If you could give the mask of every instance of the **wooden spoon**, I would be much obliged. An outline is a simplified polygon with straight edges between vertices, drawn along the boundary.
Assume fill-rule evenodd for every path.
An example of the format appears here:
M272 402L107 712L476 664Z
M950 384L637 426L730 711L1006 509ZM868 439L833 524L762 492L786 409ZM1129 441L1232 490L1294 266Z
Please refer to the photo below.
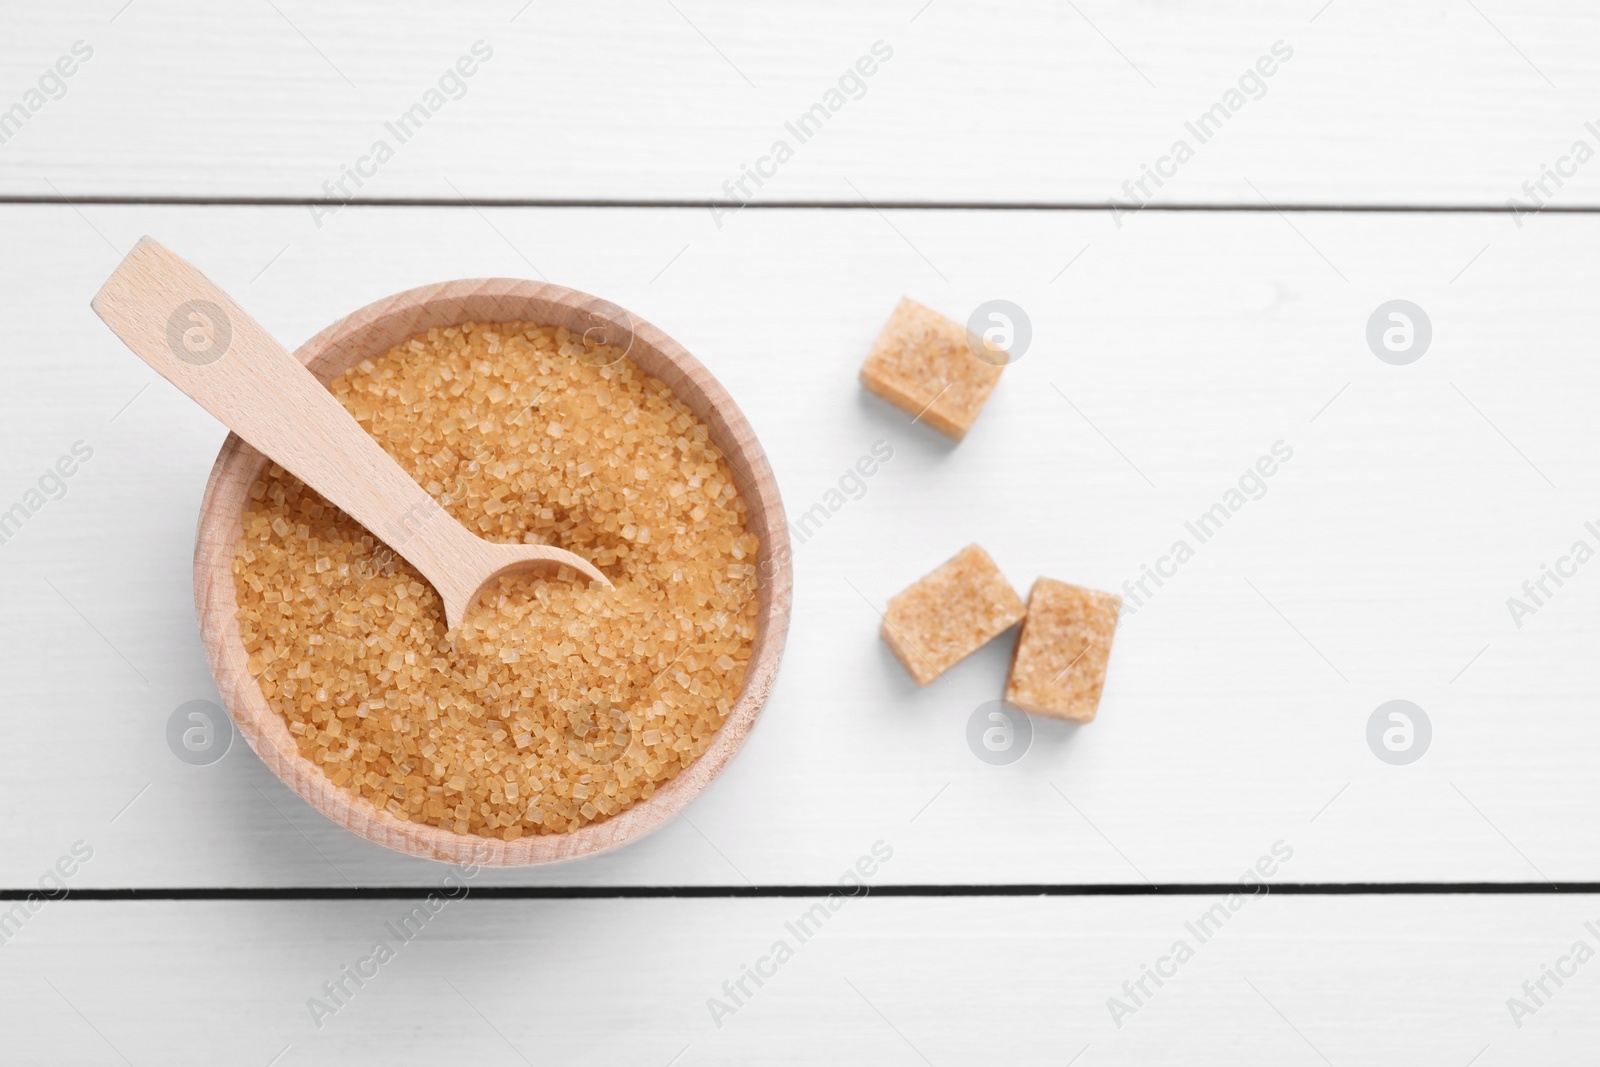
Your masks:
M191 265L149 237L142 238L90 302L95 312L134 353L242 438L363 525L419 570L442 597L448 627L454 631L487 583L506 573L536 566L567 565L609 589L613 586L593 564L571 552L550 546L494 543L479 537L457 522L383 450L329 391L230 298Z

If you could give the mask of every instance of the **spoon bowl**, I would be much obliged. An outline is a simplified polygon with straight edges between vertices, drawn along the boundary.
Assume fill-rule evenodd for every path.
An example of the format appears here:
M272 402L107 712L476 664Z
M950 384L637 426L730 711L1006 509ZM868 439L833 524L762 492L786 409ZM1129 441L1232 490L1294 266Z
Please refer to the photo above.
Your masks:
M689 353L660 330L610 302L560 286L521 280L479 279L428 285L374 302L325 329L296 350L292 356L323 386L364 359L377 357L418 333L470 321L485 323L520 321L565 327L621 349L642 371L662 381L704 424L728 464L746 506L748 529L759 537L756 633L743 689L705 752L647 799L571 833L524 836L513 841L459 834L439 827L402 820L336 785L300 751L284 717L271 708L249 671L238 623L233 563L251 485L263 475L270 460L235 434L227 437L213 467L201 507L194 564L196 608L205 649L223 701L247 742L276 775L318 811L363 837L403 853L448 862L503 866L541 864L610 850L650 832L686 806L732 758L752 728L774 682L787 632L792 598L789 538L780 497L765 455L746 419L716 379Z

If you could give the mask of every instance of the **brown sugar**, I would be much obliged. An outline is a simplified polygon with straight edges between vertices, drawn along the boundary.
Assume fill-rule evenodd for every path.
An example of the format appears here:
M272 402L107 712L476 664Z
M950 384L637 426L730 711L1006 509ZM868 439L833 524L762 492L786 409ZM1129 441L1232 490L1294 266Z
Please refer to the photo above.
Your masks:
M999 379L1005 362L1005 354L982 339L974 339L961 325L905 297L901 300L877 338L861 370L861 381L867 389L958 441L971 427ZM982 345L994 352L994 360L978 358L972 345Z
M274 464L252 487L234 563L239 625L252 675L296 738L300 751L340 786L400 818L485 837L570 832L644 800L703 753L741 692L755 634L757 537L746 529L746 510L728 466L702 424L670 390L617 353L563 330L524 323L470 324L427 331L333 380L331 390L368 432L454 517L490 541L554 544L588 558L616 584L614 593L559 575L527 574L501 580L450 635L436 591L381 541Z
M1028 713L1086 723L1096 716L1121 604L1120 596L1086 589L1048 578L1039 578L1032 588L1004 694L1005 699Z
M880 633L918 685L925 685L1024 617L1024 605L989 555L974 543L888 602Z

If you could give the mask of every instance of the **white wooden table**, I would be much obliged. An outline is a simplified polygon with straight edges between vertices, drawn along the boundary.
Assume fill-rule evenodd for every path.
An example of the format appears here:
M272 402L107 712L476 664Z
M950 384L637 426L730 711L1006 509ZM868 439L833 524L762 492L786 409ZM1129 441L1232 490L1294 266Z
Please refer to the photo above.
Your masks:
M0 1062L53 1064L578 1063L1581 1063L1600 1035L1600 670L1600 565L1572 559L1575 541L1600 551L1594 246L1600 227L1600 12L1575 0L1209 4L833 2L774 9L691 0L421 5L109 0L73 6L6 4L0 50L0 306L9 387L0 392L0 506L26 515L0 534L0 888ZM880 441L894 457L797 550L795 618L779 684L744 752L680 820L623 852L549 869L460 873L384 851L320 819L239 744L208 767L175 759L164 731L179 704L216 699L193 620L189 564L198 497L224 431L125 352L88 310L89 297L137 237L148 232L191 259L293 344L366 301L427 281L485 275L541 277L612 298L674 334L727 384L762 437L793 517L816 505ZM1159 564L1173 573L1120 630L1099 721L1078 730L1042 720L1020 761L991 767L967 748L968 717L999 692L1009 645L999 641L919 691L876 637L877 606L969 540L985 544L1020 588L1040 573L1115 591ZM901 294L960 318L993 297L1025 309L1033 339L959 448L861 392L854 373ZM1374 709L1399 698L1423 708L1432 732L1423 757L1397 766L1368 746ZM1393 299L1421 308L1432 338L1416 361L1396 366L1368 346L1368 318ZM1187 529L1280 441L1293 455L1203 545ZM828 896L874 846L884 854L865 899ZM1226 894L1273 850L1268 895ZM27 898L57 868L65 899ZM1180 539L1194 558L1161 565Z

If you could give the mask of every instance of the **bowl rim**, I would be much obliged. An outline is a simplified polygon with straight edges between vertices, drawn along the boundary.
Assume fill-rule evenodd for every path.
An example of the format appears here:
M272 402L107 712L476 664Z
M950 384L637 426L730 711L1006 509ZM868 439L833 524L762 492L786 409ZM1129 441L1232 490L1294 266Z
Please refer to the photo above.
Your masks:
M372 302L323 329L293 353L323 384L366 358L378 357L402 341L428 329L467 322L531 321L549 325L593 324L627 331L630 358L646 373L661 380L704 422L740 484L750 529L759 535L756 635L743 689L704 753L645 800L570 833L525 835L511 842L403 820L340 787L298 749L285 718L271 708L248 669L238 625L233 563L248 489L269 460L234 434L227 435L211 471L200 507L194 559L194 588L197 617L209 664L224 704L240 733L271 771L315 809L360 836L402 853L439 861L495 866L522 866L555 862L608 851L652 832L682 809L727 765L748 735L773 686L787 634L792 601L791 549L781 499L765 453L740 409L711 373L677 342L656 327L608 301L552 283L503 278L453 280L414 288ZM523 307L537 314L472 313L499 307Z

